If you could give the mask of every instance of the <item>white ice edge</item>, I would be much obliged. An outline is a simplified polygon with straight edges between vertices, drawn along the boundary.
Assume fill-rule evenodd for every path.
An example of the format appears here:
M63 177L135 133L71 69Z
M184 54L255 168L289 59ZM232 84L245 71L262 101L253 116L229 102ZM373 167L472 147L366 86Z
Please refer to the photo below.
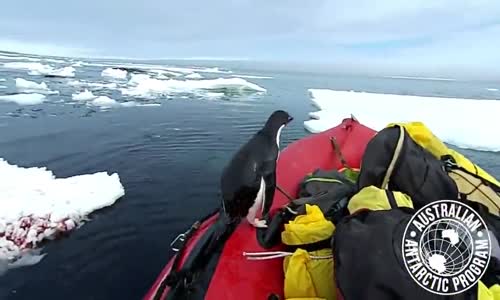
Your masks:
M343 119L348 117L352 114L363 124L375 130L379 131L392 122L403 122L418 121L422 122L434 132L443 141L458 147L488 151L500 151L500 142L497 131L500 126L500 119L498 115L500 111L500 100L463 99L459 98L443 98L357 92L338 91L325 89L309 89L312 104L320 110L308 114L312 119L304 122L304 128L313 133L322 132L339 124Z
M72 99L78 101L88 101L97 98L92 92L86 89L82 92L72 94Z
M242 78L253 79L273 79L273 77L267 76L250 75L245 75L235 74L230 76L235 77Z
M110 68L106 68L101 72L101 76L105 77L109 77L119 79L126 79L127 77L128 72L125 70Z
M32 249L37 249L40 242L56 237L58 233L70 231L81 225L90 213L113 204L126 193L120 181L118 174L114 173L110 175L106 172L78 175L66 178L58 178L50 171L43 167L19 167L0 158L0 188L2 195L0 202L2 209L0 213L0 269L3 262L11 263Z
M51 94L59 94L59 92L57 91L51 91L48 87L45 82L38 83L33 81L26 80L22 78L17 78L15 79L16 85L16 89L21 92L30 93Z
M46 97L45 95L36 93L29 93L25 94L21 94L5 95L0 96L0 102L11 102L16 103L20 105L35 105L43 103L45 101Z
M121 88L122 95L147 97L160 94L193 93L205 90L208 92L212 90L227 89L240 92L266 92L266 89L256 84L252 83L240 78L224 78L197 80L174 80L176 79L164 80L154 79L147 75L143 74L132 74L128 88Z
M3 66L4 68L24 70L29 70L28 75L42 75L46 76L67 77L75 77L75 71L74 67L70 66L59 68L55 68L50 65L43 64L38 62L10 62L8 63L4 63Z

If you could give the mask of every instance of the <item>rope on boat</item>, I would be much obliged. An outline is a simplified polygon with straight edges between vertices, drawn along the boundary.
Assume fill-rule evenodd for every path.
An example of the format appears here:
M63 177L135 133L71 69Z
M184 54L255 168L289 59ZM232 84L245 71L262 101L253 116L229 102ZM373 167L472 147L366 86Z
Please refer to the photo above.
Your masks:
M283 194L286 198L288 198L289 201L293 201L294 199L285 191L277 184L276 185L277 190Z
M248 260L267 260L277 258L285 257L293 255L293 252L278 251L274 251L272 252L243 252L243 256L247 257ZM310 255L309 257L312 259L316 260L325 259L329 259L333 258L333 255L320 256L316 256Z

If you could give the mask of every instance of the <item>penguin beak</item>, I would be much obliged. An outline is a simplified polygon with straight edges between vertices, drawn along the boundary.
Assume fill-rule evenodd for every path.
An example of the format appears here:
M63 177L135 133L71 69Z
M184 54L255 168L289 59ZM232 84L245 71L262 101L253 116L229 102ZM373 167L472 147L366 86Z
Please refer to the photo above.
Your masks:
M289 116L288 119L287 124L291 122L293 119L293 117Z

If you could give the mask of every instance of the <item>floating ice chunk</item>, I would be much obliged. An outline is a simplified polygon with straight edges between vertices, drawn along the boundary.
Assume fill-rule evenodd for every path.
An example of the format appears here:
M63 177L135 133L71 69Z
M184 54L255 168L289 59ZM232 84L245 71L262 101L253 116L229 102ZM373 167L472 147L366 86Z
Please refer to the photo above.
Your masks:
M110 98L107 96L100 96L92 101L92 104L96 106L101 106L99 107L107 108L111 107L120 106L120 102L119 104L116 100Z
M159 79L168 79L172 77L179 77L185 75L182 73L174 72L165 70L157 69L152 69L147 71L150 73L157 73Z
M201 80L160 80L147 77L135 77L133 83L136 85L130 88L121 89L123 95L138 96L148 97L154 95L181 93L192 93L201 90L219 90L224 89L236 92L267 92L264 88L240 78L224 78Z
M15 62L10 62L3 65L4 68L27 70L29 75L40 75L58 77L74 77L75 68L71 67L66 67L58 69L54 69L52 66L39 63Z
M131 74L131 77L129 81L128 82L129 85L137 85L144 81L146 81L152 79L149 75L145 74Z
M9 60L23 60L36 62L41 60L37 58L26 57L18 56L8 56L0 55L0 59Z
M157 103L140 103L133 101L129 101L127 102L119 103L120 106L125 107L154 107L161 106L161 104Z
M417 80L434 81L456 81L456 79L450 78L431 77L422 77L404 76L383 76L384 78L397 79Z
M71 66L70 66L58 69L53 69L33 70L28 73L30 75L40 75L54 77L75 77L75 68Z
M29 93L53 94L57 94L60 92L56 91L50 91L45 82L43 82L39 84L35 82L26 80L22 78L16 78L16 87L19 91Z
M1 85L0 84L0 89L6 89L8 87Z
M381 130L391 122L404 122L419 121L424 123L439 138L445 142L459 147L490 151L500 151L500 140L494 137L498 136L497 130L500 126L500 119L497 115L500 111L500 100L488 100L428 97L357 92L336 91L325 89L310 89L311 101L320 111L309 113L312 120L304 121L304 127L311 132L321 132L339 124L342 120L352 114L362 123L376 130Z
M187 68L183 67L165 67L165 69L170 71L175 72L186 74L195 73L195 72L202 73L215 73L228 74L233 72L231 71L227 71L219 69L221 68L215 67L210 68L198 67Z
M98 89L115 89L119 86L115 83L102 83L90 82L74 80L69 82L68 81L68 85L73 86L83 86L92 87Z
M78 101L88 101L97 98L92 92L85 89L85 91L76 94L72 94L72 99Z
M5 82L6 80L7 79L0 78L0 82Z
M7 270L12 269L28 266L34 265L40 262L44 258L46 254L41 254L41 249L24 249L22 252L22 256L18 259L13 262L9 259L2 259L2 257L8 257L6 249L2 250L2 248L0 245L0 253L4 252L5 255L0 254L0 276L2 276Z
M101 74L101 76L106 77L110 77L119 79L123 79L127 78L127 76L128 72L125 70L110 68L106 68L108 69L103 70Z
M74 67L82 67L83 66L83 62L82 61L79 61L75 62L71 65Z
M487 88L488 92L489 91L495 92L499 90L496 88Z
M205 93L205 95L207 98L216 99L223 97L224 97L225 94L224 93L212 92L209 92Z
M32 94L22 94L6 95L0 96L0 101L11 102L12 102L16 103L20 105L34 105L43 103L45 99L45 95L34 93L30 93Z
M187 79L202 79L203 77L203 76L197 73L192 73L184 77Z
M121 103L121 106L126 107L133 107L138 106L138 103L134 101L127 101L129 102L125 102Z
M273 77L265 76L249 75L242 75L237 74L233 75L230 76L234 77L242 78L253 79L273 79Z
M111 205L125 193L118 174L109 175L105 172L81 175L65 178L56 178L53 173L45 168L25 168L13 165L0 158L0 190L3 194L0 198L0 205L2 209L0 213L0 260L12 262L21 256L24 251L37 248L38 244L45 239L55 238L58 233L70 231L80 226L91 212Z
M8 62L10 63L6 63L2 66L5 68L14 69L25 70L42 72L47 71L54 70L51 66L39 63L29 62L31 63L25 62Z

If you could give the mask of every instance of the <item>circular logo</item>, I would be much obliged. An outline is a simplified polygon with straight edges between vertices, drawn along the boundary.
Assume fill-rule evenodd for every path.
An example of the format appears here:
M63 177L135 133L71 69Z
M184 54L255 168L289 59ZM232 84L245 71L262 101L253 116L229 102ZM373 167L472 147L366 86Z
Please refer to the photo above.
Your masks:
M441 200L430 203L418 210L411 218L404 231L402 244L403 260L407 270L413 279L423 288L430 292L441 295L452 295L462 293L475 285L486 271L491 255L491 247L490 234L486 224L477 212L467 205L458 201L450 200Z

